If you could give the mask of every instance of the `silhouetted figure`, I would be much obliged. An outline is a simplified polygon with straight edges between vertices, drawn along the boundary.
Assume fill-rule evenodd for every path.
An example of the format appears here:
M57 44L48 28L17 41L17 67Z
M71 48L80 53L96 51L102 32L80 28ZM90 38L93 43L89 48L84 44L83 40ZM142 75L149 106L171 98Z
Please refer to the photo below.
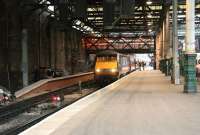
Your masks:
M197 64L196 67L196 74L198 81L200 78L200 59L199 59Z
M143 61L142 60L141 65L142 70L145 70L145 65L147 64Z
M142 66L140 61L139 64L139 69L141 72L141 66Z

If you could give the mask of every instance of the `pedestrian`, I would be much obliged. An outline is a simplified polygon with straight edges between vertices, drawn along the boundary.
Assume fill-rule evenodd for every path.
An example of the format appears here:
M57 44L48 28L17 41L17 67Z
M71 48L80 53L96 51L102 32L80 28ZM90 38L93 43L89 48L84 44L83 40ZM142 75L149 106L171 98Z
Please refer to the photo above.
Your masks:
M141 62L139 62L139 69L141 72Z
M142 70L144 70L145 62L143 60L141 63Z
M198 81L200 78L200 59L199 59L197 64L196 67L196 75Z

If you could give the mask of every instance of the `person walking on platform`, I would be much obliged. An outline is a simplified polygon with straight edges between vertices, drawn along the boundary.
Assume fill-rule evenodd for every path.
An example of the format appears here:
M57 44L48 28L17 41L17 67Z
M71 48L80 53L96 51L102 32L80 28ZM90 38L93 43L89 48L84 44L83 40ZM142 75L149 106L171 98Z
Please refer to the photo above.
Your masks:
M200 59L199 59L197 64L196 67L196 74L197 80L200 80Z
M143 61L142 60L141 65L143 72L145 69L145 65L147 64Z
M139 64L139 69L141 72L141 62L137 63Z
M143 70L144 72L146 63L143 61L139 63L139 67L141 72Z

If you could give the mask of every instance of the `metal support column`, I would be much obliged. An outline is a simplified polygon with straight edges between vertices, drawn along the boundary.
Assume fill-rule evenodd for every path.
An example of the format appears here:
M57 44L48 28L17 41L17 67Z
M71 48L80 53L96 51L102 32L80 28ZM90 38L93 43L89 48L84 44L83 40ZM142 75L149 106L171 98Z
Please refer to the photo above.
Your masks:
M166 53L165 55L166 51L165 53L166 46L166 42L165 44L166 38L166 32L165 34L166 30L165 27L166 23L164 18L162 29L162 47L163 45L162 50L162 59L166 59L165 58Z
M195 45L195 0L186 0L186 48L186 52L184 56L184 65L185 77L184 92L189 93L196 92L197 90L196 73L195 68L196 62Z
M166 47L167 45L166 50L166 54L167 52L166 56L169 60L172 56L172 48L170 42L170 27L169 14L170 14L169 11L171 10L168 9L166 13Z
M27 29L23 29L22 32L22 75L23 83L23 87L26 87L28 84L28 33Z
M154 36L154 70L158 69L156 68L157 62L156 63L157 59L157 47L156 40L156 36Z
M170 12L169 8L166 12L166 21L165 19L166 23L166 27L165 25L166 32L165 30L166 36L166 42L165 40L166 46L166 51L165 49L166 53L166 56L167 60L166 65L167 63L167 70L166 75L168 75L166 76L171 75L171 63L172 53L172 49L170 45L170 27L169 14L169 10Z
M180 84L180 70L179 61L178 46L178 32L177 27L178 29L177 24L177 7L178 5L177 0L173 0L173 73L172 82L174 82L174 84L178 84L176 85Z

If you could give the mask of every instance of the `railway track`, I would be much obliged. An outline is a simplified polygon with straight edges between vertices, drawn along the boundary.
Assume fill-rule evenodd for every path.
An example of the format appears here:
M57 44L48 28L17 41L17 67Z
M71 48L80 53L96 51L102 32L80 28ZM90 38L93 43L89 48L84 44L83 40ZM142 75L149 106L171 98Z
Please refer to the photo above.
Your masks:
M35 88L31 91L36 91L36 94L39 90L43 91L47 91L46 92L36 96L32 97L29 98L29 95L31 92L23 94L21 99L16 102L4 107L0 108L0 125L5 123L11 119L22 113L26 111L30 108L40 104L51 100L53 94L54 95L65 95L70 94L74 92L79 90L79 87L76 85L79 84L81 82L86 83L94 79L94 75L91 71L90 73L86 73L77 75L74 75L69 77L65 77L48 80L37 87L32 87ZM6 132L0 132L1 135L4 134L8 134L12 133L12 135L17 131L21 131L29 125L32 125L37 122L55 112L53 110L53 112L45 114L38 118L34 119L33 119L27 123L24 124L20 126L20 125L15 128L11 129L10 129ZM75 87L74 86L78 87L75 89L71 89L71 87Z
M5 122L19 114L24 112L30 108L44 102L51 100L51 96L54 95L69 95L77 91L79 94L80 92L80 88L78 85L74 85L81 81L86 83L89 82L94 75L93 73L88 73L90 74L83 74L88 76L84 78L82 74L81 76L82 79L81 79L77 76L73 76L73 79L72 78L68 78L72 80L68 82L66 79L66 78L60 80L62 82L58 83L60 85L51 85L56 83L55 82L51 80L52 81L44 83L41 87L40 85L39 88L52 89L53 86L54 91L48 92L44 94L40 95L30 98L12 104L4 108L0 108L0 126L2 122ZM81 94L78 98L71 100L72 99L69 100L65 103L60 106L60 107L50 111L32 119L26 121L26 122L16 125L16 126L2 132L0 129L0 134L3 135L14 135L18 134L28 128L42 120L52 114L65 107L82 98L88 95L92 92L91 92L84 95ZM68 88L69 84L68 83L72 81L73 80L73 86L76 86L75 90L71 88L71 85ZM75 82L74 77L77 78ZM98 89L96 88L93 92L95 91ZM56 91L56 86L58 87ZM59 81L59 80L55 80L55 81ZM38 90L38 88L35 89ZM28 93L24 94L27 95L27 94Z
M28 99L14 103L8 106L4 107L0 109L0 123L4 122L19 114L32 107L46 101L51 100L51 95L60 95L61 93L64 94L69 94L73 92L74 92L74 90L70 90L68 89L67 91L61 90L59 90L51 92Z
M43 114L38 117L37 117L25 122L25 123L20 124L15 127L5 131L1 133L0 131L0 134L3 135L16 135L28 128L39 122L45 118L56 112L69 105L86 96L97 90L97 89L94 90L86 94L82 95L79 97L70 101L67 101L63 103L60 107L53 110L47 113ZM77 90L77 91L81 92L78 90Z

